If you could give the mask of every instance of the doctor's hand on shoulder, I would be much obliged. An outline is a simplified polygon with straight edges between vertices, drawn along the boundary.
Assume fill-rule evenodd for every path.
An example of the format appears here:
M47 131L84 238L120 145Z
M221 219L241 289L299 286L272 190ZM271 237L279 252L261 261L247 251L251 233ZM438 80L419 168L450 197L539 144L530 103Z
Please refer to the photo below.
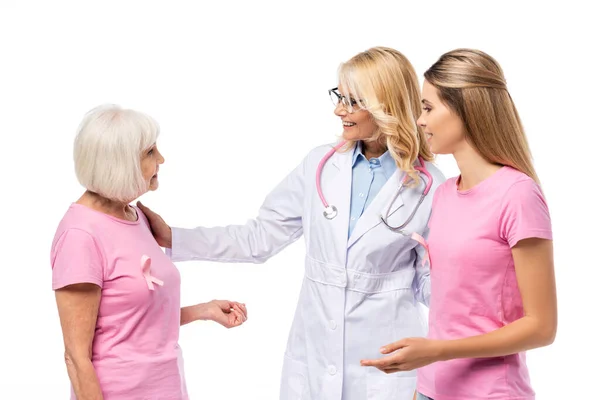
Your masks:
M413 338L406 338L385 346L380 349L381 353L388 356L373 360L361 360L361 365L364 366L374 367L388 374L403 371L408 371L422 367L438 361L443 361L443 351L441 341L417 337Z
M137 201L137 206L145 215L149 222L151 229L153 235L159 246L167 248L172 248L172 232L170 226L165 222L161 216L145 206L141 202Z

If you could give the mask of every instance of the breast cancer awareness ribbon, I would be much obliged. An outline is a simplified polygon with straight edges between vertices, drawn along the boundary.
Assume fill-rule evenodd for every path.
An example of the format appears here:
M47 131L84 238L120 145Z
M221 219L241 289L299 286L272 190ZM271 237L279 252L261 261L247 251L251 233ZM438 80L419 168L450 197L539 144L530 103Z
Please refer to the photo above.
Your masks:
M147 283L149 290L154 290L154 283L160 286L164 286L164 282L155 277L150 274L151 266L151 258L144 254L141 258L141 269Z
M432 266L429 254L429 249L428 245L426 241L422 236L415 232L413 232L411 236L411 238L421 244L425 250L425 255L423 259L422 260L422 266L425 266L426 263L429 263L429 266L431 270Z

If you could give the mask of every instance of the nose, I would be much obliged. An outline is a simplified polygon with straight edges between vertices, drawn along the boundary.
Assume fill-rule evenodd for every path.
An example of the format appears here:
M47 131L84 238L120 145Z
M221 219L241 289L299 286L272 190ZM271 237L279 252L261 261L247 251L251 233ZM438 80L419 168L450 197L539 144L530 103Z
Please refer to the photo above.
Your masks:
M343 117L347 115L348 113L347 109L346 108L340 100L336 106L334 110L334 114L339 117Z
M164 163L165 160L162 154L163 153L158 152L158 155L157 162L159 165Z
M422 126L420 127L425 128L426 124L424 116L424 115L423 111L417 121L417 125Z

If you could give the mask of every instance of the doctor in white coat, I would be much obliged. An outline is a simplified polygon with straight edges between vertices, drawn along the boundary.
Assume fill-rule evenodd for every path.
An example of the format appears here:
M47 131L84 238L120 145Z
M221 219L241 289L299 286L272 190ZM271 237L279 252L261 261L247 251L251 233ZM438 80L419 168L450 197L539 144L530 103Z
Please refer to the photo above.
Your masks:
M415 122L420 114L419 84L413 67L401 53L393 49L377 47L358 54L340 66L338 88L329 91L336 105L335 114L342 119L344 142L316 148L267 196L256 218L245 225L194 229L170 228L159 215L138 203L148 217L158 244L169 249L173 261L197 260L262 263L304 235L306 244L305 275L284 358L280 396L280 400L411 400L416 386L416 371L386 374L375 368L361 366L360 360L380 357L379 347L405 337L424 336L426 327L416 302L429 303L430 289L426 247L419 243L426 235L434 189L445 179L438 169L430 163L432 159L424 134Z

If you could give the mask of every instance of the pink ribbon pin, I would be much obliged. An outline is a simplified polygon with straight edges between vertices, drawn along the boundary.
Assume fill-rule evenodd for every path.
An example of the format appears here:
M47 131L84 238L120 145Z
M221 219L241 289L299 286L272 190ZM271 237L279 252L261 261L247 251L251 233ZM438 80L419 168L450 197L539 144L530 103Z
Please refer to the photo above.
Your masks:
M429 248L427 243L423 237L415 232L413 232L411 236L411 238L421 244L425 250L425 256L422 260L422 266L426 266L424 265L428 262L431 270L432 266L430 259L429 252Z
M160 286L164 286L164 282L155 277L150 274L151 262L151 258L144 254L141 258L141 268L147 284L150 291L155 289L153 283L154 283Z

